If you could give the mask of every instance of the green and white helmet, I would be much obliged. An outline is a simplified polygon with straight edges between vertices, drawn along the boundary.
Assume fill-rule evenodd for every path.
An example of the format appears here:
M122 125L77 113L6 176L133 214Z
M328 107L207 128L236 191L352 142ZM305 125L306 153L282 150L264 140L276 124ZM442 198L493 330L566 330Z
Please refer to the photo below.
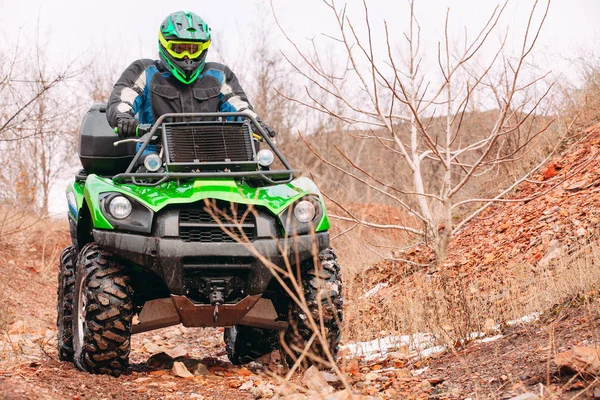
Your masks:
M159 32L159 55L166 67L177 79L186 84L190 84L195 81L203 69L206 61L207 51L211 42L211 36L210 29L204 21L197 15L193 13L185 11L179 11L171 14L162 22Z

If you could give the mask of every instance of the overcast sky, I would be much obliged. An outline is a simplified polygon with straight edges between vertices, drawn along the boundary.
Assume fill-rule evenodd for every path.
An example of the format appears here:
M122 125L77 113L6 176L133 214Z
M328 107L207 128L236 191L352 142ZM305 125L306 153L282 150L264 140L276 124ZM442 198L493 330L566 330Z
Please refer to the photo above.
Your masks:
M212 29L215 48L209 58L214 59L216 47L221 49L225 62L233 66L242 66L253 61L247 51L255 34L254 28L261 25L271 27L273 47L290 51L274 23L269 0L175 0L171 1L159 0L132 1L121 0L0 0L0 34L4 36L3 46L34 46L35 33L40 31L40 42L45 44L45 52L49 63L58 65L75 59L90 60L100 63L110 62L112 68L120 71L137 58L157 58L157 34L160 23L171 12L182 9L192 11L204 18ZM600 47L596 43L600 40L598 18L600 14L600 0L553 0L547 21L541 35L535 61L571 79L575 77L569 62L585 50L597 52ZM436 54L438 41L442 39L445 14L450 7L451 36L458 41L465 26L472 34L484 24L497 2L493 0L416 0L416 13L422 30L423 52ZM308 39L315 38L325 47L330 39L321 33L336 35L335 25L331 13L321 0L273 0L275 12L282 25L300 45L309 46ZM375 45L384 51L381 21L386 20L391 28L393 40L398 44L402 41L402 32L407 30L407 2L403 0L368 0L370 15L375 35ZM511 0L501 23L513 32L509 46L517 46L516 38L526 24L533 0ZM52 190L51 212L59 212L65 209L64 198L64 182L59 182ZM362 20L362 0L348 0L348 15L356 21ZM345 2L336 0L339 5Z
M269 0L178 0L171 1L157 0L134 1L116 0L87 1L83 0L0 0L0 25L7 38L4 43L14 43L18 35L31 38L39 25L42 41L47 42L47 55L53 61L70 60L78 56L85 57L108 52L115 65L123 68L136 58L142 57L157 58L157 28L168 13L180 9L191 10L204 18L213 29L214 43L221 48L226 47L225 57L228 64L239 61L230 59L252 40L253 32L250 27L259 25L274 26ZM597 19L600 14L600 0L553 0L547 23L540 39L539 49L553 56L571 57L582 47L593 48L599 39ZM446 10L449 6L454 36L461 33L465 25L472 33L484 22L498 2L493 0L416 0L416 11L422 29L425 46L434 49L443 32L443 22ZM320 33L335 33L334 22L328 9L321 0L273 0L274 7L282 25L299 41L314 37L326 41ZM371 19L376 28L384 18L392 28L396 38L400 39L408 23L406 0L369 0ZM509 4L503 23L516 32L525 24L532 0L513 0ZM348 0L349 15L357 20L361 18L362 0ZM273 29L275 46L283 44L277 29ZM345 2L337 0L340 5Z

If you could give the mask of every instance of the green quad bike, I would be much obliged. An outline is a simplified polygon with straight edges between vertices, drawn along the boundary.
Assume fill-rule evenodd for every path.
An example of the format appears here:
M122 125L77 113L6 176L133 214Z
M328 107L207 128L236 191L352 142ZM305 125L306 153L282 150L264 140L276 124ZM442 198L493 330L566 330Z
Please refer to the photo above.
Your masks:
M308 316L291 298L284 286L299 287L316 325L324 330L328 351L315 339L311 345L311 352L326 359L327 352L335 357L339 346L342 309L341 276L335 253L329 245L329 224L323 199L314 183L293 169L250 113L168 114L161 116L153 127L140 127L141 138L119 140L106 121L106 105L95 105L86 114L81 125L79 154L84 169L67 188L68 214L72 244L62 251L59 264L57 317L59 358L72 362L81 370L118 376L129 367L130 335L179 324L189 327L223 327L227 354L233 365L248 363L282 346L287 352L288 363L297 357L314 334ZM276 154L282 167L278 170L271 169ZM274 272L276 268L292 272L286 277ZM321 366L315 357L306 361Z

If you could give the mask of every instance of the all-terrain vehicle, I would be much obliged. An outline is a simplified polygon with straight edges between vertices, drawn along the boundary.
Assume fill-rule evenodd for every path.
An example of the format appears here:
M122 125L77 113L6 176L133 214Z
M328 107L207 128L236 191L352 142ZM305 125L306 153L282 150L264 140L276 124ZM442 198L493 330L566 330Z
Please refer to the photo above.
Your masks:
M325 357L326 351L335 357L339 345L342 316L341 278L335 252L329 247L328 220L324 202L315 184L292 167L250 113L165 114L139 138L120 140L106 122L105 105L95 105L86 114L81 125L79 154L84 169L67 188L68 214L72 243L60 255L58 283L58 347L60 360L73 361L81 370L118 376L129 367L130 335L178 324L188 327L225 327L224 336L228 357L233 364L247 363L283 345L292 362L311 340L312 353ZM325 334L326 341L312 339L315 323ZM303 301L305 307L300 307L292 296ZM274 161L282 167L274 169Z

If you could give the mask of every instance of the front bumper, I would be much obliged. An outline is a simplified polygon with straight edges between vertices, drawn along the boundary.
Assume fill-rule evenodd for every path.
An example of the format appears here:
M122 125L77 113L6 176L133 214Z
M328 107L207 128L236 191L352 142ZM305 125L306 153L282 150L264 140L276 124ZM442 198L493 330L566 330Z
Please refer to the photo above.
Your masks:
M247 294L254 295L263 293L273 277L269 269L257 258L256 253L260 254L274 264L285 269L287 260L292 264L300 263L314 257L315 251L320 251L329 246L329 233L323 232L282 239L257 239L247 244L237 243L192 243L173 238L151 237L141 235L94 229L93 233L94 239L100 247L120 257L155 273L164 281L171 294L187 295L184 280L184 270L199 270L208 273L227 270L232 272L244 270L248 273Z

